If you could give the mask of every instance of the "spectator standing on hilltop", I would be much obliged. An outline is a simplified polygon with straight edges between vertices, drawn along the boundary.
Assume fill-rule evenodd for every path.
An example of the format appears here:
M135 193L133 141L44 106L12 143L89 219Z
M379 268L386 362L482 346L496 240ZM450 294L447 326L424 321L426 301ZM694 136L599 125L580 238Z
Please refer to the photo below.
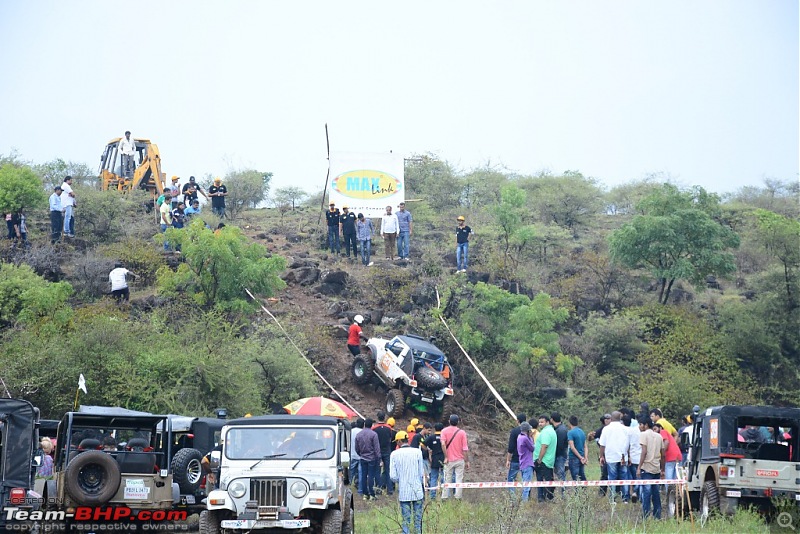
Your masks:
M611 413L611 422L604 428L598 443L600 447L600 461L607 465L609 481L627 479L627 460L629 456L630 442L628 430L621 422L621 414L618 410ZM630 499L630 491L628 486L621 486L623 502L627 503ZM611 486L609 492L613 501L616 490Z
M349 471L351 482L357 489L358 495L363 495L362 487L360 484L360 457L355 448L355 444L357 436L364 429L364 419L358 418L351 432L351 457Z
M398 206L398 210L396 214L399 226L399 230L397 243L398 259L408 261L409 259L410 236L412 235L413 227L413 221L411 213L405 209L405 202L401 202Z
M394 421L391 417L391 425L386 420L386 414L382 411L377 411L378 422L372 427L378 436L380 447L380 453L382 466L382 470L380 476L380 488L378 493L385 492L389 495L392 495L394 491L394 484L389 475L390 469L390 456L393 449L393 440L395 435L392 428Z
M443 450L446 462L444 466L444 480L446 484L452 480L452 476L455 475L455 483L463 483L465 470L469 469L469 453L468 442L466 432L459 428L460 419L458 415L452 414L449 419L450 426L443 430L441 436ZM456 488L454 493L455 499L461 499L463 494L463 488ZM450 489L443 489L442 500L449 498L450 493Z
M570 474L573 481L580 480L584 481L587 480L585 473L585 466L589 460L585 450L586 436L584 432L578 425L578 417L573 415L569 419L568 423L569 429L567 435L569 447L569 453L568 458Z
M345 251L348 258L352 257L351 256L350 252L352 248L354 258L358 258L357 238L356 229L356 215L349 211L349 206L342 206L342 214L340 215L341 231L343 238Z
M66 176L61 186L62 192L60 197L61 201L61 206L64 214L63 217L63 234L69 237L74 237L74 218L73 214L75 206L75 195L71 186L73 180L71 176Z
M194 200L191 205L187 205L187 206L184 212L187 218L188 219L195 215L197 215L201 213L200 205L198 200Z
M427 450L430 463L429 485L430 489L429 494L431 500L435 500L436 497L437 487L442 476L442 472L444 464L444 454L441 441L441 434L444 428L443 423L435 423L433 427L435 431L425 438L424 445Z
M60 196L62 192L61 186L57 185L49 198L49 205L51 228L51 244L54 244L60 240L63 226L63 209L61 205L61 200Z
M518 413L516 419L519 424L510 431L509 436L506 458L507 482L515 482L518 474L520 473L520 461L518 453L518 446L517 439L520 435L522 423L526 422L527 416L523 413ZM510 495L516 494L515 488L509 488Z
M469 237L472 233L472 229L465 224L465 217L460 215L457 219L457 226L456 230L457 246L456 254L457 268L456 272L466 273L468 266Z
M550 419L552 425L556 433L557 438L556 451L556 455L554 467L554 478L557 480L566 481L566 470L568 459L569 446L568 439L568 430L562 422L561 414L557 412L552 412ZM563 496L563 487L562 494Z
M194 176L190 176L189 181L183 186L182 191L184 195L184 201L187 205L195 200L198 200L198 192L203 195L208 201L208 197L201 187L197 184ZM190 200L187 200L185 195L188 193L190 196Z
M335 207L335 203L331 202L329 205L329 209L326 213L326 218L328 230L328 243L332 254L340 255L340 238L339 234L340 220L340 211Z
M399 224L397 215L392 213L392 206L387 206L381 222L381 233L384 239L385 251L385 255L387 260L393 261L395 252L397 238L399 234Z
M122 175L129 178L133 176L133 172L136 165L135 159L136 149L135 142L131 137L131 131L126 131L119 144L119 148L121 156L122 171Z
M208 190L208 194L211 198L212 208L212 212L220 218L226 218L226 207L225 198L228 194L227 187L222 182L222 180L219 176L214 179L213 185Z
M116 262L113 270L109 274L109 281L111 285L111 291L112 297L116 300L118 304L123 301L127 302L129 299L129 289L127 279L127 274L135 278L135 274L125 268L121 262Z
M176 208L171 211L172 221L172 227L176 229L183 229L185 225L186 218L185 211L185 207L183 202L179 202L176 207ZM175 246L176 253L181 251L181 246L178 242Z
M5 218L7 226L7 240L11 240L15 239L15 235L14 226L12 219L14 213L10 212L5 214Z
M402 520L401 528L404 534L409 534L413 522L415 534L422 534L422 524L424 493L424 472L422 452L418 449L410 446L407 432L398 431L394 439L399 445L398 449L391 453L390 470L390 479L398 484L398 497L400 504Z
M181 189L179 183L179 176L172 176L171 181L171 185L169 189L171 196L171 210L177 208L179 201L179 196L181 193Z
M171 202L171 197L170 193L164 193L164 202L159 206L160 224L161 233L165 233L167 228L172 227L172 217L170 208ZM165 251L169 251L169 244L165 238L163 246Z
M29 248L29 243L28 243L26 218L23 208L19 208L12 216L12 222L14 227L15 237L15 245L21 245L25 248Z
M538 420L540 431L535 443L535 447L533 455L537 481L553 481L557 444L557 436L554 429L550 423L550 418L546 415L541 415ZM546 488L540 487L537 492L538 496L538 502L552 501L554 497L553 487Z
M638 423L632 419L633 411L626 408L622 420L623 425L628 429L630 444L628 462L627 467L629 480L637 480L637 476L638 466L641 460L640 431L638 427ZM634 485L630 487L631 491L631 500L635 503L640 495L640 485Z
M522 422L519 426L519 431L517 435L517 442L516 444L519 470L522 476L522 482L530 482L533 478L534 463L533 461L534 443L531 436L532 432L532 428L530 424L526 422ZM529 501L531 487L524 487L522 493L522 501Z
M653 423L647 414L640 414L638 425L640 434L641 459L637 471L637 478L643 480L658 480L665 473L664 442L660 435L652 431ZM651 501L655 519L661 519L661 503L659 486L644 483L641 487L641 499L643 515L646 519L650 512Z
M363 334L361 326L364 320L363 316L359 314L354 316L353 323L349 328L348 333L347 347L353 356L358 356L361 352L360 339L368 340L367 336Z
M371 239L374 232L374 227L371 219L366 219L362 213L359 213L357 218L356 227L357 238L361 247L361 254L363 266L372 266L373 262L370 261L371 245Z
M364 429L357 434L354 449L360 457L360 471L359 492L364 500L375 500L376 496L374 484L379 475L381 456L380 445L378 435L372 429L373 421L370 417L364 420Z

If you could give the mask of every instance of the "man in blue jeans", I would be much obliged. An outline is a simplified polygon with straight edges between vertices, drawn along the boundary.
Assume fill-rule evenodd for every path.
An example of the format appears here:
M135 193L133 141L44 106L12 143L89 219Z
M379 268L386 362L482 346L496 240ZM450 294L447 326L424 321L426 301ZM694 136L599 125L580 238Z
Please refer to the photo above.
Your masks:
M568 440L568 431L562 420L560 413L552 411L550 419L552 425L556 433L557 438L555 463L554 468L554 480L566 481L566 471L569 447ZM562 496L564 493L564 489L562 486Z
M398 448L391 453L390 470L390 479L397 483L402 520L401 527L403 534L410 534L412 526L415 534L422 534L422 522L424 498L424 462L421 449L410 446L408 432L400 431L396 433L395 438Z
M570 474L573 481L579 480L586 481L585 470L585 466L588 460L585 450L586 434L578 425L578 417L573 415L569 419L568 424L569 428L568 433L569 453L568 458Z
M354 442L354 449L358 454L360 458L360 476L358 492L363 495L363 500L372 500L376 499L374 486L380 471L380 463L381 459L380 450L380 443L377 435L372 429L373 419L367 418L364 422L364 428L358 434Z
M396 213L399 226L399 231L397 245L398 256L400 260L408 261L410 237L413 231L413 220L410 212L405 209L405 203L401 202L398 206L399 209Z
M456 255L457 267L456 273L466 273L468 266L468 259L469 237L472 232L470 227L465 225L465 217L460 215L457 219L458 225L456 229L457 245Z
M518 453L517 440L521 431L521 424L526 422L527 417L523 412L516 415L519 425L513 428L510 432L507 450L506 463L506 467L508 471L507 478L508 483L516 481L517 477L520 473L520 462ZM515 495L516 491L515 488L509 488L510 495Z
M640 433L641 456L637 471L637 478L644 481L649 480L658 480L665 471L665 447L662 437L652 430L653 424L648 415L641 415L638 420ZM657 519L661 519L661 507L660 490L659 485L641 484L641 496L643 516L648 518L652 500L653 516Z
M603 429L602 434L598 442L600 446L600 461L607 466L609 481L618 480L628 480L627 462L630 452L630 440L628 428L622 424L622 413L614 410L611 414L611 422ZM627 503L630 499L630 487L626 485L621 487L623 502ZM613 502L616 491L616 487L609 487L609 495Z
M519 425L519 433L517 439L518 458L519 458L518 466L521 473L523 482L528 482L532 481L534 473L533 453L534 449L534 443L532 437L532 428L529 423L524 422ZM522 501L528 501L531 491L531 487L524 487L522 493Z
M340 226L340 211L335 207L335 203L331 202L329 206L329 210L326 214L326 218L328 230L328 243L332 254L339 255L340 253L340 236L339 232Z

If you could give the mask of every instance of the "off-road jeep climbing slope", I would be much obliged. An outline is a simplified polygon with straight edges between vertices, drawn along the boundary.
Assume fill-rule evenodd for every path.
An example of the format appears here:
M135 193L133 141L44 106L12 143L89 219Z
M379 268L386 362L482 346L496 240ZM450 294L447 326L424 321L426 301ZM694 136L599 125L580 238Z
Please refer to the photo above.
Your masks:
M746 503L764 508L770 506L770 499L774 497L788 498L800 504L800 409L763 406L720 406L709 408L701 413L696 412L690 442L690 460L688 466L688 487L692 508L705 517L716 511L732 515L738 505ZM679 506L687 504L671 493L670 514Z
M169 422L165 416L147 414L135 415L115 415L114 408L108 408L107 414L67 412L59 425L54 470L54 480L47 480L44 489L48 507L62 509L77 506L125 505L134 510L170 509L178 498L179 490L168 468L171 439L157 439L157 425L164 425L168 436L171 432ZM118 444L117 450L102 450L102 440L112 435Z
M386 414L394 417L401 417L407 405L418 412L434 415L446 421L450 415L450 404L453 394L452 384L453 371L443 352L430 341L416 335L399 335L389 340L378 338L368 339L366 353L356 356L352 365L352 374L356 383L367 384L375 375L388 390L386 400Z
M346 421L328 417L275 415L230 420L222 432L223 447L221 452L212 452L211 469L219 475L219 489L210 492L207 499L207 510L200 514L200 534L218 534L222 531L244 531L270 529L297 530L307 528L322 534L352 534L354 530L353 494L349 488L350 426Z

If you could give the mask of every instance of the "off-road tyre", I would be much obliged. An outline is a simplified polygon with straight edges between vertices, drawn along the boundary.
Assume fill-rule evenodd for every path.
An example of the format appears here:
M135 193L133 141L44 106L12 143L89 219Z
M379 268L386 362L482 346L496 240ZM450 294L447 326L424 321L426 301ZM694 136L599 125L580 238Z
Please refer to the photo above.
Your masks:
M365 384L369 382L374 374L375 365L375 361L369 353L365 355L360 355L355 357L351 368L354 382L358 384Z
M403 392L398 389L390 389L387 395L385 405L387 417L391 417L398 418L402 417L405 409L405 400Z
M346 489L342 512L343 516L343 521L341 531L342 534L353 534L354 530L354 508L353 495L351 489Z
M181 494L193 494L199 489L203 475L201 463L203 456L199 450L192 448L182 448L174 456L171 463L171 470L173 474L173 479L179 486Z
M665 519L676 519L680 514L680 507L683 505L682 500L682 494L678 493L675 486L668 486L666 496Z
M343 516L342 511L338 509L329 508L324 514L322 519L321 526L319 530L320 534L339 534L342 532L343 524L342 520Z
M440 412L439 419L443 424L447 425L449 422L450 416L454 414L452 396L445 396L440 404Z
M700 511L701 519L704 520L719 512L720 502L719 492L715 482L713 480L704 482L702 487L700 501Z
M199 534L220 534L221 532L220 523L222 519L222 514L218 511L211 511L205 510L200 512L199 517L199 526L198 528Z
M425 390L432 391L437 391L446 387L447 385L447 380L439 373L435 370L426 366L418 368L415 374L415 378L419 387Z
M119 467L115 459L107 453L100 451L86 451L78 455L70 461L65 473L64 480L66 493L77 505L98 506L106 503L114 497L120 485L121 477Z

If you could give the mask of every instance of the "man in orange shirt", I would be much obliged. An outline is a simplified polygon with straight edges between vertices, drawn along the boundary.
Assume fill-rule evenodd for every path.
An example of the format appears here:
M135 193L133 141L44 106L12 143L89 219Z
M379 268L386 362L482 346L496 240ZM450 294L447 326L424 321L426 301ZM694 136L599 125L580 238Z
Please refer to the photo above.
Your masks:
M455 476L455 482L459 483L463 482L465 469L469 469L468 446L468 442L466 432L458 426L460 419L458 415L454 414L450 416L449 422L450 426L443 430L441 436L441 443L446 463L444 467L444 483L451 483L453 475ZM455 488L455 499L462 499L463 488ZM450 494L450 489L444 489L442 493L442 499L447 499Z
M349 327L348 334L347 346L349 350L354 357L360 354L361 350L360 343L361 339L367 340L367 336L363 335L362 329L360 325L363 323L364 319L362 315L355 315L353 324Z

